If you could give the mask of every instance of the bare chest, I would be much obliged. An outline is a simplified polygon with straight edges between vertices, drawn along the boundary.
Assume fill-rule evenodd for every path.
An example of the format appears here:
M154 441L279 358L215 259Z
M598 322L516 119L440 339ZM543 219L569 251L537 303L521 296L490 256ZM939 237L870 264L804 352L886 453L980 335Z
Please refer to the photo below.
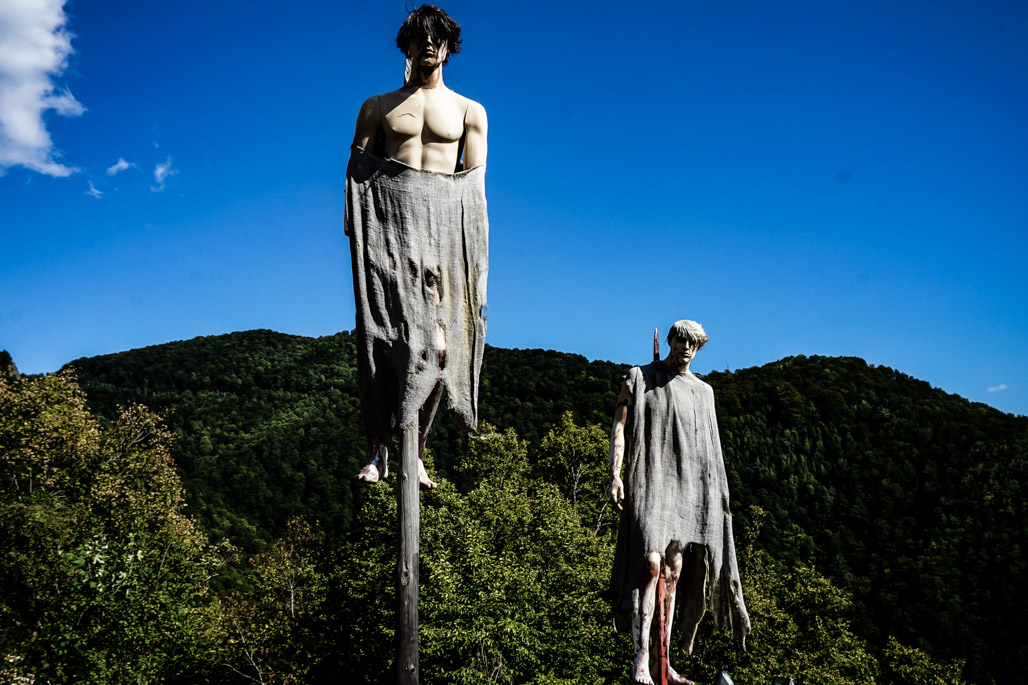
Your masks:
M452 143L458 141L464 132L464 122L465 108L463 99L451 92L435 94L419 91L409 97L394 103L383 103L385 111L383 118L383 126L386 136L396 142L401 142L412 139L418 139L426 143Z

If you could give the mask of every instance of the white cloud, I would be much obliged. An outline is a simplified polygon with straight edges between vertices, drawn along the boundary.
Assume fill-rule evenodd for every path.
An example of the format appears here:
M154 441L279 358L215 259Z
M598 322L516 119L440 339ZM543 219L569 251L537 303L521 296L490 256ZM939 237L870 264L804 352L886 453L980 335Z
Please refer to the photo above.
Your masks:
M130 163L120 157L117 162L106 170L106 174L109 176L113 176L122 171L136 166L134 163Z
M22 166L50 176L65 177L79 170L56 161L58 156L42 116L50 110L64 116L77 116L86 111L72 94L55 83L67 66L67 58L73 51L71 44L72 35L66 29L67 17L63 8L64 0L3 0L0 4L0 176L9 167Z
M156 165L154 172L154 177L155 185L150 187L153 192L159 192L164 190L165 184L167 178L178 173L178 170L172 168L172 158L169 156L165 161Z
M89 189L86 194L98 199L102 198L103 192L97 189L92 182L93 181L88 181Z
M1007 389L1007 384L1000 384L998 385L987 388L987 392L997 392L1002 391Z

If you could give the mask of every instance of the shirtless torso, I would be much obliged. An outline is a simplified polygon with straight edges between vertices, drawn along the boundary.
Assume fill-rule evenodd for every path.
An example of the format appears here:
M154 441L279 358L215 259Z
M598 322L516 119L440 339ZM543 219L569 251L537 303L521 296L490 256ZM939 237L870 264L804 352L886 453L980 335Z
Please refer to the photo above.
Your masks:
M410 49L412 68L406 84L400 89L370 98L362 106L357 122L354 145L373 152L379 130L384 135L383 157L394 159L417 169L447 173L457 171L463 151L463 168L468 169L485 164L487 148L487 121L485 109L478 103L454 92L444 85L442 65L446 55L446 44L435 45L431 38L426 38L420 45L412 42Z
M353 144L357 147L420 170L450 174L460 170L485 165L487 149L487 117L482 105L449 89L443 82L443 66L447 56L447 43L434 36L421 36L410 41L406 51L409 61L408 75L403 88L366 99L358 116ZM388 453L383 436L372 436L371 459L356 478L366 482L375 482L386 475ZM419 457L423 450L441 395L442 386L438 384L419 414ZM437 486L428 476L419 458L419 477L422 488ZM439 330L436 346L440 351L441 361L446 349L444 336Z
M405 87L392 92L369 98L361 109L354 144L363 149L376 152L418 169L448 173L452 173L459 168L459 157L463 151L463 167L468 169L485 164L486 141L485 130L485 110L480 104L458 94L441 84L437 87ZM379 130L383 135L384 148L380 151L374 149Z

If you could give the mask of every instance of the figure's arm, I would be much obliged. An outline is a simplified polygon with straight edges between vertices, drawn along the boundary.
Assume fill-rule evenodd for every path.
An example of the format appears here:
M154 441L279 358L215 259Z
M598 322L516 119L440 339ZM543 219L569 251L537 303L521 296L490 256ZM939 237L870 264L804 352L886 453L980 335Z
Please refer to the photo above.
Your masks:
M488 126L486 112L483 106L475 101L471 101L468 108L465 121L466 135L464 154L464 169L469 169L486 164L487 148L487 132Z
M631 405L631 399L627 384L623 383L616 405L610 443L610 469L611 473L610 492L611 498L618 509L622 509L621 503L624 499L624 488L621 476L626 441L624 433L627 422L628 410Z
M379 109L378 97L372 97L367 100L363 104L357 119L355 135L353 141L353 145L365 150L369 150L369 146L373 145L381 119Z

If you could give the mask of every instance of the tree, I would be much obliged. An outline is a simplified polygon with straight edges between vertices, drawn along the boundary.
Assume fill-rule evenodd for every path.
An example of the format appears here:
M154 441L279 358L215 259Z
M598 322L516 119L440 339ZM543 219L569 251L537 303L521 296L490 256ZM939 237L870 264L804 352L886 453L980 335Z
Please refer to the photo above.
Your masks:
M228 547L208 544L205 536L184 513L181 486L170 458L171 435L159 417L138 406L124 409L112 425L104 427L86 411L84 396L68 372L48 376L18 379L0 375L0 536L5 542L0 564L0 651L19 674L61 682L104 683L164 682L204 670L209 653L206 643L215 627L209 581L227 559Z
M464 493L447 481L422 497L420 666L424 682L473 683L603 683L625 669L610 670L615 640L608 627L609 606L603 597L612 558L612 547L581 524L577 513L556 487L530 475L526 444L511 430L469 441L469 451L455 467L469 487ZM357 654L338 675L347 674L358 682L389 682L392 678L395 572L395 511L388 482L369 489L358 514L358 530L341 552L336 579L346 597L338 623L343 628L347 654ZM492 428L483 425L482 432L490 435Z
M801 564L784 571L767 552L755 548L754 543L768 516L760 507L752 507L748 513L755 526L747 533L748 543L739 551L744 593L753 627L745 654L737 649L726 635L713 633L710 620L701 627L700 649L696 657L696 668L712 676L721 667L727 667L739 682L767 683L777 676L790 676L799 685L848 685L852 684L917 685L960 683L961 663L941 664L922 651L901 645L893 637L880 659L868 643L853 632L848 618L853 608L853 597L812 568Z
M306 683L310 674L325 656L319 645L324 629L322 610L327 598L326 577L322 569L323 535L300 517L294 517L287 525L287 536L274 542L269 550L250 559L252 585L227 598L224 616L227 643L222 647L225 667L242 680L260 683Z
M954 661L943 663L933 660L928 654L916 648L902 645L891 635L882 656L884 682L906 685L948 685L961 682L962 661Z
M610 479L608 463L606 457L608 449L608 434L598 425L580 427L576 425L571 412L565 412L557 425L546 434L540 446L539 469L544 480L556 484L578 513L584 526L591 528L597 533L612 531L616 520L615 512L610 505L608 486Z

